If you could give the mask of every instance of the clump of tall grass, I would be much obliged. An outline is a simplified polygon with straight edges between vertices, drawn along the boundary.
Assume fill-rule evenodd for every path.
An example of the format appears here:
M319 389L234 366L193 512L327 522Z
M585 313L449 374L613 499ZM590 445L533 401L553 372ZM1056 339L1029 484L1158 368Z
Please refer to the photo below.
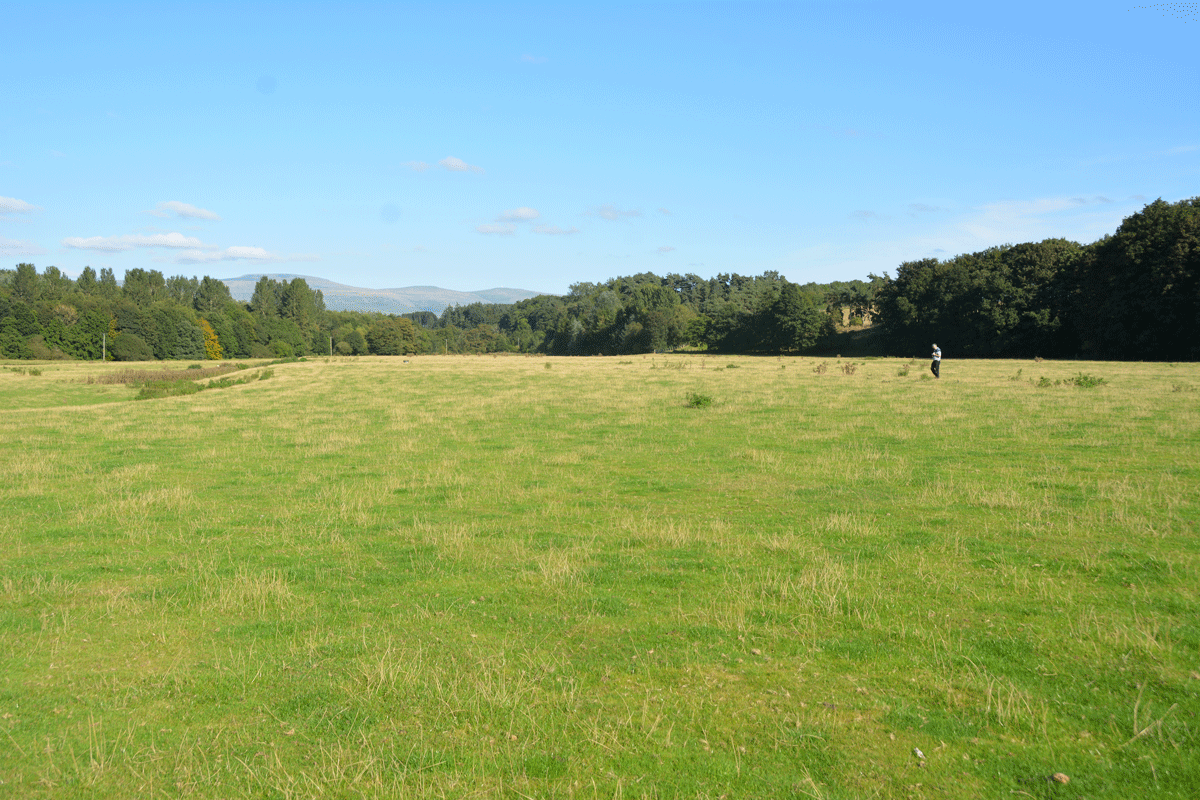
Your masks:
M273 375L273 370L267 369L238 379L228 378L219 378L202 385L187 379L148 381L141 386L139 393L135 396L134 400L158 399L166 397L191 395L203 390L225 388L249 383L258 380L265 380Z
M184 370L166 368L154 370L145 370L124 369L107 374L88 376L82 381L87 384L132 384L155 383L178 380L194 381L218 376L246 369L246 364L224 364L204 369L198 365L191 365ZM176 374L186 374L186 378L169 377Z

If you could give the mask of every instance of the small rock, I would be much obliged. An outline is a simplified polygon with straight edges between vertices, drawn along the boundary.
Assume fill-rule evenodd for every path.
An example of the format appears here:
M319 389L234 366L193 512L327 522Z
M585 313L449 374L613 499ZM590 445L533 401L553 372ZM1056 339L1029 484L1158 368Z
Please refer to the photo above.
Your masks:
M922 751L918 748L914 748L913 752L915 756L919 759L924 759L925 757Z
M1052 778L1053 781L1061 784L1065 784L1069 783L1070 778L1064 773L1058 772L1053 775Z

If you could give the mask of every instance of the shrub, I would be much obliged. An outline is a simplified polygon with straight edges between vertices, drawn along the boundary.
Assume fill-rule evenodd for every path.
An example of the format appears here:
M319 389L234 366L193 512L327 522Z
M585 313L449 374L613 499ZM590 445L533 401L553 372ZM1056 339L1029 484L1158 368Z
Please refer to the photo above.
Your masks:
M693 392L689 392L687 396L687 406L694 408L706 408L712 405L714 399L709 395Z
M828 368L826 363L823 362L814 367L813 371L817 374L825 374Z
M156 359L152 349L141 337L134 334L123 332L117 335L110 343L109 352L116 361L151 361Z
M1102 378L1088 375L1081 372L1073 378L1068 378L1065 382L1083 388L1092 388L1105 384L1106 380Z
M909 375L910 371L910 366L906 364L900 367L897 371L897 375L901 377L905 377Z

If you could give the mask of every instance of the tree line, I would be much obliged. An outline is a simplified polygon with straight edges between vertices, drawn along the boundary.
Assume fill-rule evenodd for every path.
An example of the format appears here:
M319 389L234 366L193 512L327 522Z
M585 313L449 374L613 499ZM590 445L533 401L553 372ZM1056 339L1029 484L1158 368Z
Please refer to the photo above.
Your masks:
M756 278L727 273L706 280L694 274L660 277L651 273L574 285L565 297L544 295L510 304L473 304L448 307L440 316L426 311L398 315L326 309L322 292L310 288L302 277L283 282L262 276L248 304L233 299L225 283L210 277L165 276L157 270L130 269L120 285L110 269L85 269L74 281L53 266L39 273L34 265L22 262L13 270L0 270L0 357L32 359L74 358L115 360L272 358L332 353L343 355L379 354L529 352L581 355L641 353L695 345L722 352L782 352L808 349L834 328L834 318L831 287L796 286L772 271ZM840 285L862 293L866 284L857 281Z
M882 329L883 348L893 356L920 353L936 340L957 357L1026 356L1185 360L1200 357L1200 197L1172 204L1158 200L1124 221L1116 233L1087 246L1061 239L997 247L944 260L927 259L900 264L896 275L870 276L870 280L798 285L769 270L760 276L641 273L597 283L576 283L565 296L543 295L510 304L477 303L400 315L326 310L323 296L300 278L284 281L261 277L248 304L234 300L224 282L208 277L165 276L157 270L130 269L120 285L110 269L85 269L74 281L53 266L39 272L31 263L0 271L0 358L206 359L379 354L533 352L560 355L636 354L690 347L725 353L791 353L821 348L843 322L875 321Z
M1123 360L1192 360L1200 358L1200 197L1169 204L1159 199L1124 220L1116 232L1086 246L1062 239L997 247L944 260L927 259L901 264L894 279L885 273L873 296L873 308L889 352L898 356L925 352L933 340L958 357L1075 357Z

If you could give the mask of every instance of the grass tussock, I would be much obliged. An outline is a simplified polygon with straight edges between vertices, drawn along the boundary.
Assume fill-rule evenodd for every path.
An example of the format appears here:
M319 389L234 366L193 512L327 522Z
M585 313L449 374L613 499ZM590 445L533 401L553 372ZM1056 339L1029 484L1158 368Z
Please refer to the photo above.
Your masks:
M158 369L120 369L88 375L80 380L87 384L121 384L130 385L159 383L180 380L192 381L209 379L247 368L241 364L222 364L217 366L194 369L183 369L173 366L168 366Z

